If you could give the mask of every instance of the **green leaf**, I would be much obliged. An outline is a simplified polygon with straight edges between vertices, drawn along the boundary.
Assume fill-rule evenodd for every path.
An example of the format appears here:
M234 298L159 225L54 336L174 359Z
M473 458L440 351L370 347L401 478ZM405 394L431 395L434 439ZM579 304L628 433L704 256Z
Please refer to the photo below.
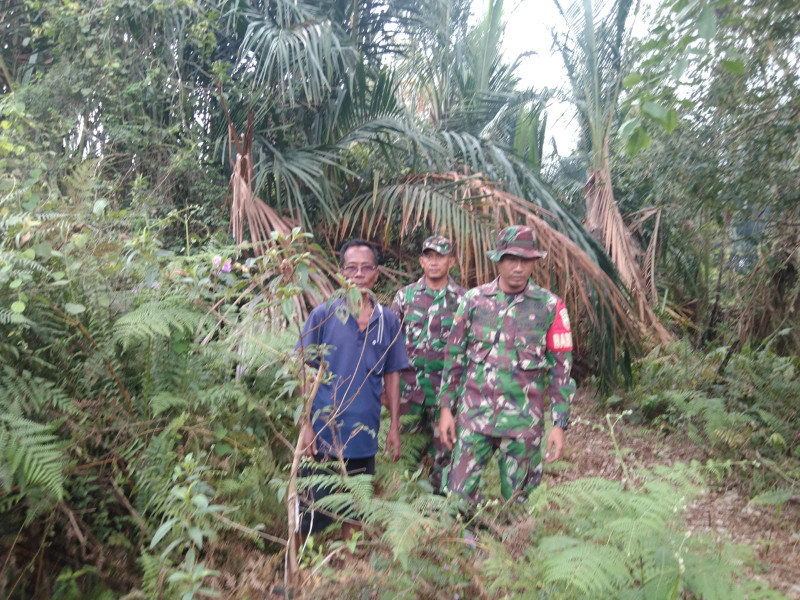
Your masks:
M294 313L294 303L291 299L287 299L282 302L281 307L283 316L288 320L292 320L291 319Z
M680 58L675 64L672 69L672 76L676 81L680 80L687 68L689 63L688 59L684 58Z
M154 535L150 545L150 549L153 549L164 537L171 530L173 526L178 520L177 518L171 518L163 523L159 528Z
M649 146L650 139L644 127L638 126L627 140L626 145L626 150L631 157L639 151Z
M678 114L676 110L672 108L668 110L666 119L664 123L663 122L663 127L666 133L671 133L677 127L678 121Z
M215 444L214 451L216 455L222 457L231 455L233 452L233 447L229 444L223 443Z
M20 301L17 301L11 304L11 311L18 314L22 313L25 309L26 308L26 304L25 303Z
M698 32L701 37L706 40L710 40L714 37L716 30L716 17L712 6L705 6L702 10L697 23Z
M303 404L299 404L296 408L294 412L293 418L293 422L296 424L299 423L301 415L302 415L303 411Z
M188 535L197 548L202 548L203 542L203 534L202 530L197 527L190 527L188 531Z
M779 488L762 493L751 499L751 504L770 505L775 506L785 504L792 497L794 492L791 488Z
M48 242L43 242L36 245L34 249L37 255L38 256L46 259L50 257L52 253L52 247Z
M89 239L87 234L79 233L73 235L71 239L72 243L78 248L80 249L84 247Z
M31 194L27 201L22 205L25 210L29 211L33 211L38 205L40 198L39 194Z
M653 101L647 101L642 105L642 110L646 115L663 124L667 121L668 110L661 105Z
M92 211L94 215L99 216L102 214L109 203L108 200L101 198L94 202L93 206Z
M22 280L20 279L16 279L10 283L9 286L10 289L15 289L21 286L22 284Z
M618 131L619 137L625 140L634 132L636 128L641 126L641 122L638 118L634 118L626 121L621 125Z
M84 312L87 308L83 305L78 303L66 303L64 308L67 314L76 315Z
M730 73L737 75L743 75L745 72L745 66L743 62L739 60L724 59L720 62L723 68Z
M209 504L209 501L207 496L203 494L197 494L191 499L191 503L200 508L207 508Z
M642 77L640 73L633 73L626 76L622 81L623 85L626 89L630 88L642 81Z

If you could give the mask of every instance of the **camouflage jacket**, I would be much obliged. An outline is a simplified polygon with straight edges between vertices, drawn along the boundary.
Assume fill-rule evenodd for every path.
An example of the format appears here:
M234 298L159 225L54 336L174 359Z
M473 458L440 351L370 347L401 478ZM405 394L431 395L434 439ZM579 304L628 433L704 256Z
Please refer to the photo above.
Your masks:
M542 437L544 397L548 397L553 418L568 418L569 403L574 395L575 383L570 377L572 338L566 306L560 298L530 282L524 290L511 299L499 289L497 280L468 291L460 304L448 342L441 391L438 397L439 406L454 410L457 426L476 432L501 437Z
M466 290L449 278L446 287L440 290L433 290L427 287L424 276L416 282L402 288L396 293L391 308L401 321L404 338L409 359L409 368L401 371L401 404L406 406L412 403L434 406L441 381L441 372L444 365L444 352L458 305Z

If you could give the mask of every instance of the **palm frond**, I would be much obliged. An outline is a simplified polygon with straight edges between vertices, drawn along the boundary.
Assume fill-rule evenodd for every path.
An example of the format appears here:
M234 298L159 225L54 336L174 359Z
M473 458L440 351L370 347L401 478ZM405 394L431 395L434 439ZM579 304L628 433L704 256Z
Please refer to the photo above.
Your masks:
M613 372L622 356L629 354L629 347L635 347L644 327L632 316L628 299L605 255L572 218L563 222L582 232L580 237L589 253L553 223L562 224L538 205L500 190L479 176L465 177L455 173L419 175L407 178L404 183L377 189L373 194L362 194L344 207L338 235L343 236L355 229L365 232L382 232L383 240L391 239L390 230L403 237L420 228L441 233L457 241L456 252L462 283L467 286L485 282L494 277L492 264L485 253L494 247L497 230L509 224L527 224L536 230L541 248L549 252L533 276L538 283L563 297L571 307L578 323L584 322L586 330L601 331L611 345L597 355L605 371Z
M299 101L316 104L323 100L331 90L331 86L355 66L357 55L355 49L342 43L347 38L343 31L337 31L337 25L309 3L280 0L266 5L263 13L251 8L242 15L248 24L241 46L238 70L249 80L254 88L266 87L277 91L282 101L291 105Z

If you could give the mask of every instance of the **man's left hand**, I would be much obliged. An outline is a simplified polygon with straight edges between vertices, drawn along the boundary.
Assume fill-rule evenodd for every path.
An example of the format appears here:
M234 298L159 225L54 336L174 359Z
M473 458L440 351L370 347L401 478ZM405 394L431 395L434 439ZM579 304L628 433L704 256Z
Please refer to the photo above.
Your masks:
M554 425L548 436L546 450L545 462L550 463L556 461L561 457L565 443L565 431L560 427Z
M399 427L397 424L393 423L390 427L389 431L387 435L385 455L389 455L391 449L392 462L397 462L401 455L401 447Z

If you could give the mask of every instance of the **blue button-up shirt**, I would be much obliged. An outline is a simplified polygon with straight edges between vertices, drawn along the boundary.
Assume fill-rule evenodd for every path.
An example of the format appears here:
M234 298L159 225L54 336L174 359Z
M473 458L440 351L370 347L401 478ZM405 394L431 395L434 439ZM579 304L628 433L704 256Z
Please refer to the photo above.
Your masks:
M377 454L377 434L379 429L383 380L384 374L401 370L409 365L398 318L389 308L376 303L369 323L365 331L359 331L357 320L350 314L344 301L340 299L317 307L312 311L304 327L297 349L304 349L306 363L318 368L320 356L327 364L326 374L313 402L311 420L317 439L318 452L338 457L340 449L344 458L367 458Z

